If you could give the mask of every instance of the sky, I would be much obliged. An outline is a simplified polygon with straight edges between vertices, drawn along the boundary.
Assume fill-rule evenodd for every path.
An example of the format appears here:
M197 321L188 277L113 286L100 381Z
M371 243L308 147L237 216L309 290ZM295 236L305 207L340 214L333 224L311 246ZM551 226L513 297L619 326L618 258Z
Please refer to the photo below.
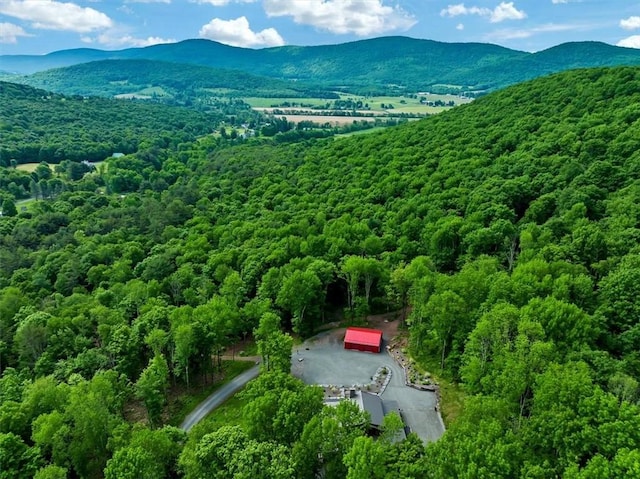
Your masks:
M398 35L444 42L475 42L490 43L521 51L536 52L565 42L594 40L625 47L640 48L640 0L473 0L463 3L443 0L0 0L0 54L45 54L53 51L84 47L111 50L175 42L193 38L204 38L239 47L261 48L285 45L311 45L334 44L375 37Z

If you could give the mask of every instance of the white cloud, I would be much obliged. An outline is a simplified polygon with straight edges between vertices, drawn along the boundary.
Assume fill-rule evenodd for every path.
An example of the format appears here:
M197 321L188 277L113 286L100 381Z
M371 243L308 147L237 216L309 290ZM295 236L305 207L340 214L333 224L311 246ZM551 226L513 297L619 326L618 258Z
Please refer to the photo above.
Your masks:
M191 3L205 4L209 4L213 6L225 6L231 3L253 3L258 0L190 0Z
M151 45L157 45L160 43L175 43L176 39L170 38L151 37L143 38L138 38L131 35L125 35L119 36L111 35L107 33L103 33L102 35L98 35L97 41L103 45L106 45L110 47L147 47Z
M460 31L464 30L464 24L460 23L456 25L456 30L460 30Z
M101 34L94 38L85 36L80 39L86 43L97 43L111 47L143 47L157 44L176 43L176 39L167 39L156 37L138 38L128 34L117 33L114 31L110 31Z
M265 29L259 32L252 31L246 17L242 16L236 19L226 20L215 18L200 29L199 36L205 38L234 46L244 47L263 46L280 46L285 43L283 39L274 28Z
M264 0L263 5L265 11L269 17L288 16L292 17L295 23L311 26L337 34L355 34L359 36L364 36L399 30L407 30L416 24L416 19L398 6L388 6L383 4L383 0Z
M171 3L171 0L125 0L125 3L163 3L167 4Z
M82 7L76 4L51 0L0 0L0 13L9 16L30 22L34 28L54 30L60 30L84 33L111 27L113 22L107 15L92 8Z
M535 35L556 32L579 30L583 29L586 27L569 24L546 24L528 29L503 29L492 32L486 36L487 39L492 41L528 38Z
M617 46L623 47L640 49L640 35L634 35L621 40L617 43Z
M505 20L520 20L526 18L526 14L524 11L518 10L514 6L514 2L502 2L494 9L490 17L490 21L493 23L497 23L501 22Z
M25 32L22 27L11 23L0 23L0 43L9 43L13 44L17 43L18 37L27 37L32 35Z
M527 16L525 12L517 9L514 5L514 2L502 2L493 9L477 7L478 6L467 7L463 4L450 5L446 8L441 10L440 15L443 16L454 17L462 15L476 15L489 18L490 23L498 23L507 20L519 20L523 19Z
M640 16L631 16L630 18L624 19L620 21L620 25L623 29L630 30L636 29L640 28Z
M453 17L463 15L468 15L473 14L483 16L490 16L492 12L489 8L471 7L467 7L463 4L457 4L455 5L450 5L446 8L441 10L440 16L446 16Z

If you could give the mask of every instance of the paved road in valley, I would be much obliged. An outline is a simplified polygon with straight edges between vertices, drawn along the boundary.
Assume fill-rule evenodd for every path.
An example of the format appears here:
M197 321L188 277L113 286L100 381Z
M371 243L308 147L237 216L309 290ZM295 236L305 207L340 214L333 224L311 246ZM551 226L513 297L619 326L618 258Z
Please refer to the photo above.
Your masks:
M248 382L258 376L260 369L260 365L256 365L236 377L228 383L224 385L214 392L205 400L201 403L185 418L180 427L187 432L195 425L204 418L212 411L219 406L241 388Z

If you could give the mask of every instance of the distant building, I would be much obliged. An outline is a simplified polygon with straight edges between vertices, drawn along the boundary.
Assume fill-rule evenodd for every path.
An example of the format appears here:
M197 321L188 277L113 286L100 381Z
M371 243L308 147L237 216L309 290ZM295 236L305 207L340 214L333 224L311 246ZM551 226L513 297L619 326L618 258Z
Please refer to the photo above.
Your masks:
M351 327L347 328L344 340L344 349L350 349L377 353L381 352L383 331L379 330L366 328Z

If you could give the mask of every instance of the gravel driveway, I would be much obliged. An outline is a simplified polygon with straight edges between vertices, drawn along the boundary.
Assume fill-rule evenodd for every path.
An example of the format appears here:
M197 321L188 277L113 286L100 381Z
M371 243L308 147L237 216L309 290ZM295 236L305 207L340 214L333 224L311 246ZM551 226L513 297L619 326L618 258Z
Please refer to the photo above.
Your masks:
M225 384L214 392L206 399L202 402L190 413L189 413L180 426L184 431L189 432L193 426L199 422L211 412L218 407L245 385L249 381L257 377L260 371L260 367L257 363L255 366L232 379L229 383Z
M386 337L383 346L383 352L378 354L343 349L344 329L319 334L294 349L292 355L292 374L308 384L316 384L342 386L365 385L371 382L373 376L379 367L386 366L392 373L391 380L381 396L383 403L387 404L391 401L395 401L402 412L403 419L412 432L416 433L425 442L438 440L444 431L443 423L436 409L436 397L434 392L417 390L404 384L404 371L386 351Z

